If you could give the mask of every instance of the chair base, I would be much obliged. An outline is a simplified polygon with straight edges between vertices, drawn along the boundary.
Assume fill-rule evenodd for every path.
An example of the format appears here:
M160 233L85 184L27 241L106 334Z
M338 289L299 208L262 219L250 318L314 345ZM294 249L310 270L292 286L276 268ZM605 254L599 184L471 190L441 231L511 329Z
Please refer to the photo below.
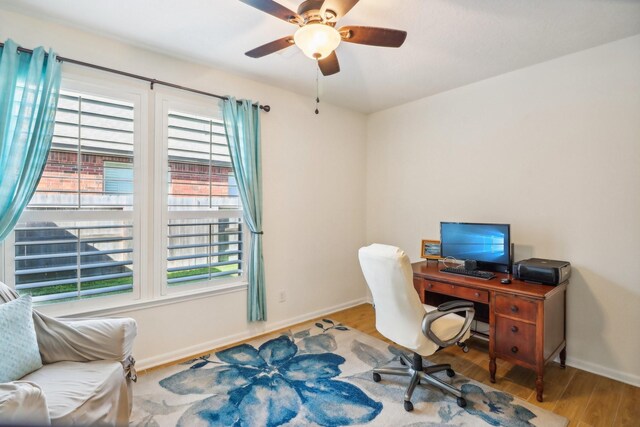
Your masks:
M400 354L400 360L404 367L377 368L373 370L373 380L378 383L381 379L381 375L392 375L410 377L410 381L404 396L404 407L406 411L412 411L413 409L411 398L416 387L422 382L430 384L454 395L457 399L457 404L461 407L466 407L466 402L461 391L435 377L433 374L440 372L445 371L449 377L455 376L455 373L449 364L441 364L423 367L422 361L422 357L414 352L412 361L404 354Z

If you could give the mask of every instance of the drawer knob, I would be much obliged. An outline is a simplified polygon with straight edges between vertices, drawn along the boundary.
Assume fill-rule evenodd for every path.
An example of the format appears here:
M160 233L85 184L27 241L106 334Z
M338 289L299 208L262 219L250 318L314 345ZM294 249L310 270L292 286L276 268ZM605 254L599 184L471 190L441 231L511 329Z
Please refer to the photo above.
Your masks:
M511 349L511 352L515 354L516 353L518 352L518 348L517 346L513 346Z
M433 285L430 283L427 284L428 288L433 288Z
M511 327L511 331L515 333L518 332L518 327L514 325L514 326Z
M519 310L517 306L516 305L512 305L511 307L511 311L514 313L517 313Z
M480 296L479 292L477 292L473 295L475 295L475 297L479 297Z

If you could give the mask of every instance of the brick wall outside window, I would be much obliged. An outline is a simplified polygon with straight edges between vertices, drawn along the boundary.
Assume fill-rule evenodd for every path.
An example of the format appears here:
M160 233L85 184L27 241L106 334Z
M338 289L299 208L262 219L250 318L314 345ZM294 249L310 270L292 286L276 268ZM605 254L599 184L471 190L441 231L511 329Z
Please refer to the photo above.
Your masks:
M42 192L63 192L78 191L78 170L77 153L51 150L43 175L39 183L37 191ZM170 162L170 194L208 195L209 189L208 183L209 179L208 165L182 162ZM128 157L111 156L95 154L82 154L81 161L80 188L82 192L102 193L104 189L104 162L132 163L132 159ZM228 176L231 172L231 167L213 167L211 173L211 190L213 196L228 196Z

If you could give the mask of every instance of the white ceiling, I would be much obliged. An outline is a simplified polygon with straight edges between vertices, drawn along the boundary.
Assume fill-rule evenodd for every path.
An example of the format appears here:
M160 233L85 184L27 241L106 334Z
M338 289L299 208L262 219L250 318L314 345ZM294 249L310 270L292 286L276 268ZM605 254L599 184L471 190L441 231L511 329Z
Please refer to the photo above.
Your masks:
M337 50L342 70L339 74L321 79L322 100L364 112L373 112L561 56L640 33L640 0L361 0L339 24L379 26L407 30L409 36L401 49L388 49L342 43ZM315 63L293 48L259 59L247 58L244 52L265 43L292 33L296 27L235 0L60 0L52 1L30 0L0 0L0 7L56 21L123 40L135 45L204 63L308 96L315 95ZM295 10L299 1L281 0L281 4Z

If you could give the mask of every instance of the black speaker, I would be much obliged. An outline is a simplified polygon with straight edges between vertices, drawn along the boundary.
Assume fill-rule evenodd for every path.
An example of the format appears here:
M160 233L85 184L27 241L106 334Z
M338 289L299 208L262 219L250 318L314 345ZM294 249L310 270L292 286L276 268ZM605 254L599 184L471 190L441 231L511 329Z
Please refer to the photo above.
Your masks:
M511 270L513 267L514 261L513 263L514 257L514 252L515 248L514 243L511 243L510 246L510 251L509 268L507 272L507 273L511 274Z
M476 270L477 268L477 261L475 260L465 260L464 265L465 270Z

